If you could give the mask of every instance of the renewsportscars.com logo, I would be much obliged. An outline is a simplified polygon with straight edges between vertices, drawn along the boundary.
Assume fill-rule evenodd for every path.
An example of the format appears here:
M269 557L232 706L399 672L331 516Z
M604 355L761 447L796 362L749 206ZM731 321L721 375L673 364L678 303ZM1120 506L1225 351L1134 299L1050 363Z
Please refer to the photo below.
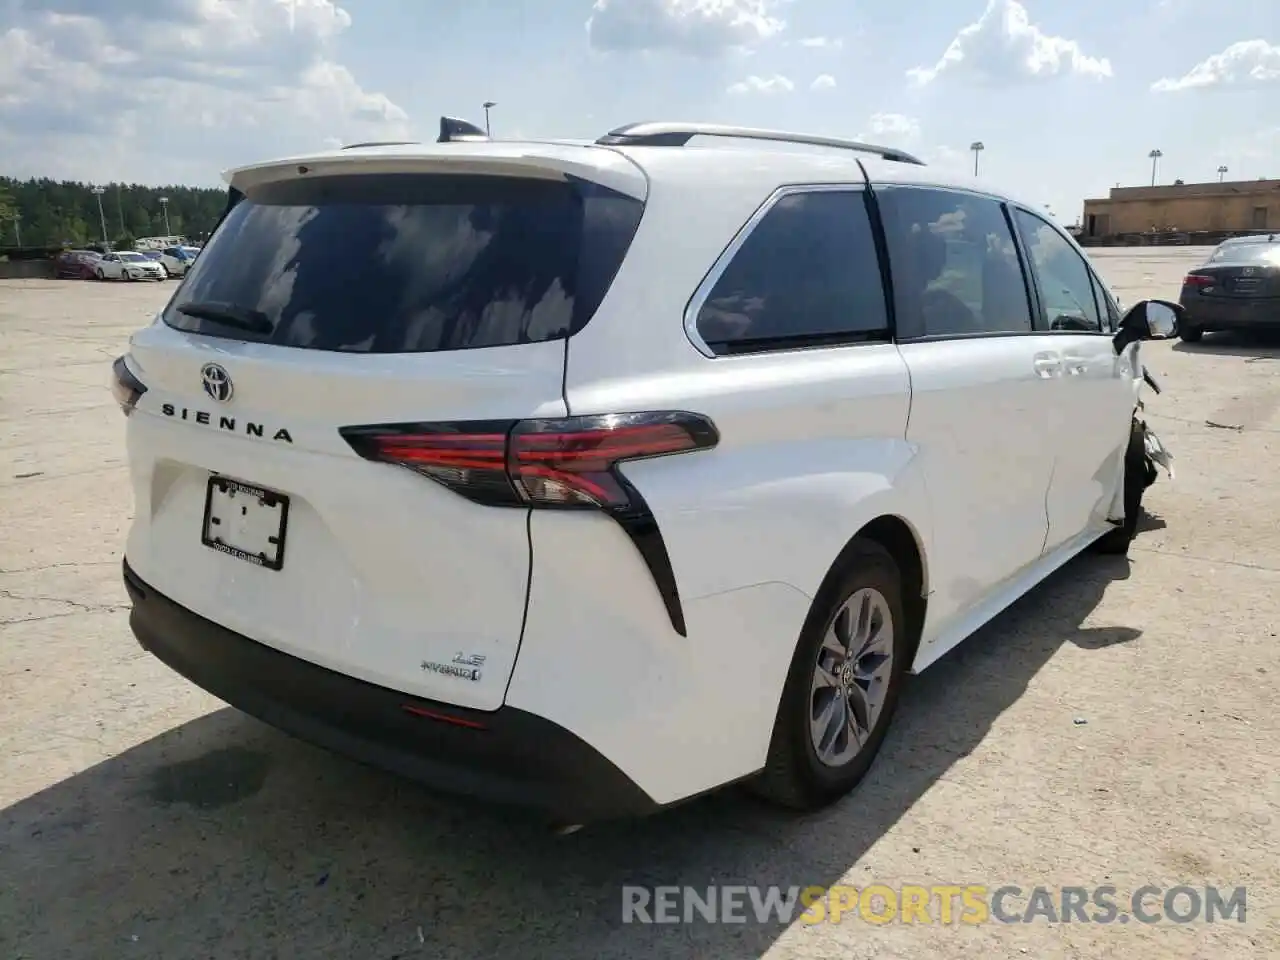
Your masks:
M622 918L624 923L658 924L705 923L813 924L858 921L875 924L903 923L951 925L1058 923L1128 924L1246 922L1247 888L1233 888L1144 885L1125 895L1112 885L1048 887L991 886L979 884L889 886L874 884L863 887L838 885L830 887L730 886L689 887L673 886L626 886L622 888Z

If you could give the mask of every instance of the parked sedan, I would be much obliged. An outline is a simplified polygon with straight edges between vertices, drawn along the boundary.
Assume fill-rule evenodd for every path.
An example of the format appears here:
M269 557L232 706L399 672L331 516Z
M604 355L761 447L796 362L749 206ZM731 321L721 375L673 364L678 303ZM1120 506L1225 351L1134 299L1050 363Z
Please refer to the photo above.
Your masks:
M94 266L95 276L100 280L138 280L142 279L163 280L166 275L163 267L160 262L152 260L137 252L126 251L117 253L106 253Z
M94 268L101 255L93 250L67 250L58 255L55 261L55 274L57 278L88 279L94 277Z
M193 247L176 246L163 249L159 254L159 259L170 277L183 277L193 262L199 250Z
M1188 273L1183 282L1179 301L1187 312L1180 330L1183 341L1198 342L1206 331L1265 328L1280 329L1280 233L1266 236L1240 238L1220 244L1203 265Z

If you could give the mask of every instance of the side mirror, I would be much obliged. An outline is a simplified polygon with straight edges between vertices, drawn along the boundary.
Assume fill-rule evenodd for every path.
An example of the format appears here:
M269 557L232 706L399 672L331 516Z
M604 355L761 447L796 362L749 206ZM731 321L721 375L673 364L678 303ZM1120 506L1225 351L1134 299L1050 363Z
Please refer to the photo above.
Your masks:
M1133 305L1123 316L1113 342L1117 355L1132 343L1147 340L1163 340L1176 336L1182 320L1184 312L1180 304L1162 300L1143 300Z

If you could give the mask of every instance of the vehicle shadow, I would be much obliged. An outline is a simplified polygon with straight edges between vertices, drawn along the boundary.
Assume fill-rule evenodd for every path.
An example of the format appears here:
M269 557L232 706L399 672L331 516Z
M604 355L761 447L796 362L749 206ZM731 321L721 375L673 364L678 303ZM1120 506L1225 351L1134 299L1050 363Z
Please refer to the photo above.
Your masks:
M1206 333L1199 343L1190 343L1179 340L1172 345L1173 351L1244 357L1254 360L1271 360L1280 359L1280 330L1242 331L1225 331L1213 333Z
M785 928L778 923L635 925L621 922L623 885L730 884L828 885L837 882L957 761L973 751L1051 657L1065 644L1097 649L1136 640L1142 632L1131 626L1084 627L1110 582L1129 576L1125 559L1087 555L1071 563L908 686L896 723L867 779L850 797L827 811L805 817L781 812L730 790L644 821L598 826L559 839L525 817L437 796L290 739L228 708L185 724L21 801L0 814L0 954L7 956L138 957L445 957L596 958L608 956L755 958L766 952Z

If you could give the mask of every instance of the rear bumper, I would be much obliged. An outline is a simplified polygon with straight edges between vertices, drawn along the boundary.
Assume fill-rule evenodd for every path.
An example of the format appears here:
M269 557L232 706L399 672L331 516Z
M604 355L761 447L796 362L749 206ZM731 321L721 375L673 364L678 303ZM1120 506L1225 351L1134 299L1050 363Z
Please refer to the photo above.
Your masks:
M133 605L129 623L140 645L188 680L237 708L281 730L351 758L437 788L491 802L529 808L561 821L576 823L647 815L660 806L598 751L557 724L536 715L507 706L492 712L467 710L398 693L295 658L206 620L152 589L124 561L124 581Z
M1280 328L1280 303L1274 298L1251 300L1241 299L1215 302L1209 298L1197 297L1182 297L1181 303L1186 313L1185 324L1203 329L1218 330Z

